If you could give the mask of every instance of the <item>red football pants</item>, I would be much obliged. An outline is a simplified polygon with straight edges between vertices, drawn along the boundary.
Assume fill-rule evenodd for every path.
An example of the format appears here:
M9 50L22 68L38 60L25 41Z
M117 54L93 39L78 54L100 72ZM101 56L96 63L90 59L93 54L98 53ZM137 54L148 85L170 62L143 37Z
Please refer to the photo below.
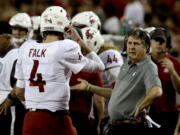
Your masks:
M70 116L66 114L56 115L51 114L47 112L27 112L24 120L23 131L23 135L77 135L77 134L76 130L72 124L72 122Z

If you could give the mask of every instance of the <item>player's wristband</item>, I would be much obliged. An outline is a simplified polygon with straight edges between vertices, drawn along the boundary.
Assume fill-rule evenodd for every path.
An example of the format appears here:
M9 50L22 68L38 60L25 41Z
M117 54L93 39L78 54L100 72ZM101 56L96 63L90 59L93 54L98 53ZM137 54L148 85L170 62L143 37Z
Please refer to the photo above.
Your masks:
M24 80L17 80L16 85L17 87L21 88L25 88L25 84Z
M88 92L92 89L91 88L90 84L87 84L86 89L87 93Z

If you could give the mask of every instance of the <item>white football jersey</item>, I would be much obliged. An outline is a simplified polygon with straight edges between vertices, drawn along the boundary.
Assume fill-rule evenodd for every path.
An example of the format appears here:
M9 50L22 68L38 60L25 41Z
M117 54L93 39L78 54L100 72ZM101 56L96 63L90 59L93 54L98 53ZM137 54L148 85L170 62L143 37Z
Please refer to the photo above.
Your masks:
M16 73L15 75L17 79L25 79L25 100L26 108L48 109L52 111L60 110L69 109L69 101L70 95L69 80L72 72L77 73L88 64L93 62L92 61L83 56L80 50L81 50L78 44L71 40L65 39L67 40L56 41L49 43L38 43L35 41L31 40L24 43L19 50L19 57L16 66ZM100 65L99 60L97 63Z
M11 78L11 74L14 62L15 62L16 59L17 61L18 55L18 49L14 49L10 50L3 58L0 58L0 103L2 103L7 96L10 91L11 90L12 90L10 79Z
M123 63L123 59L121 55L118 51L113 49L108 49L110 50L107 50L99 54L99 56L103 62L105 66L105 68L106 70L111 68L120 67Z
M112 86L112 84L116 79L118 76L120 70L120 66L121 67L123 63L123 59L120 53L116 50L112 49L107 49L109 50L103 51L103 52L99 54L99 56L103 62L105 66L105 70L106 69L103 73L104 86L105 85L107 87Z

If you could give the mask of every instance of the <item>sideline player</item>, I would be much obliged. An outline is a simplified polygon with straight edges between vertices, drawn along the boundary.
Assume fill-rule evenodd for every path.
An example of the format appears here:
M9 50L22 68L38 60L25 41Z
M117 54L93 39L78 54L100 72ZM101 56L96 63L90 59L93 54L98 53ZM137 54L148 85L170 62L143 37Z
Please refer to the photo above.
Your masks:
M8 95L12 89L15 84L16 80L14 77L15 69L15 64L18 57L18 52L15 46L13 46L11 40L12 42L11 27L8 22L2 21L0 21L0 125L1 133L2 133L6 135L10 135L11 127L12 113L12 108L4 109L3 105L5 104L3 103L11 104L13 103L11 99Z
M68 114L70 93L69 80L71 76L72 72L77 73L82 70L91 72L96 71L104 71L104 65L98 56L88 48L72 26L68 26L70 22L67 16L67 12L62 8L57 6L53 6L48 8L42 13L41 18L41 22L40 26L43 37L43 42L39 43L35 41L28 41L24 43L21 47L19 51L19 58L17 64L16 76L18 80L16 86L16 95L21 99L25 98L25 104L28 111L25 117L23 129L23 135L60 135L76 135L76 132L73 126L70 118ZM84 57L81 52L81 48L88 56ZM65 39L64 41L64 31L66 36L73 40ZM14 90L11 94L13 98L15 95ZM85 58L87 57L92 59Z

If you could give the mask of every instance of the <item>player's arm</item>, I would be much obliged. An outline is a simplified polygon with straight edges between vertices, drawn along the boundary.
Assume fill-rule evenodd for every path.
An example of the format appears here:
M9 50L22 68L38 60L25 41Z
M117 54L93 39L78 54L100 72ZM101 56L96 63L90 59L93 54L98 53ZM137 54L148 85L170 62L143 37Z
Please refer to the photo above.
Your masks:
M8 95L4 102L0 105L0 114L2 114L6 115L10 106L13 104L14 100L16 100L18 98L22 101L24 101L24 88L22 88L22 84L20 87L19 85L17 86L15 86ZM19 83L23 83L21 82L19 82L17 81L16 85Z
M83 68L83 71L96 72L102 71L106 68L105 67L103 63L99 57L98 57L96 53L91 50L81 38L77 32L74 27L70 26L69 26L65 28L65 34L68 38L73 40L77 42L75 43L78 45L73 46L75 47L70 49L66 52L65 53L64 58L66 61L61 60L61 63L65 64L67 66L75 73L76 73L82 70ZM86 57L82 56L84 55L86 55ZM79 66L76 68L77 64ZM66 62L69 61L69 63ZM77 70L72 70L75 69ZM83 55L82 54L83 51ZM74 65L71 65L72 64Z
M100 134L100 125L101 121L104 116L104 102L105 104L104 99L105 98L96 94L93 94L93 99L94 99L93 101L94 105L93 103L94 107L93 105L94 109L95 121L95 125L98 135ZM94 80L92 81L91 82L96 85L102 87L103 87L103 85L102 74L100 73L96 73L96 76L94 76Z
M17 80L16 85L10 93L9 93L7 98L13 101L14 100L17 98L18 98L22 101L24 101L24 90L25 84L24 80Z
M6 115L10 107L10 106L15 102L13 101L17 99L14 89L12 90L11 91L8 95L7 97L0 106L0 114L2 114Z
M7 98L13 101L14 100L17 98L21 100L19 101L24 101L24 89L25 85L24 80L17 80L16 85L10 93L9 93Z
M105 68L104 64L101 59L97 56L95 52L92 52L87 55L86 56L87 60L87 64L83 67L82 71L87 72L100 72L105 70Z
M24 101L25 100L24 95L24 89L25 91L24 87L25 89L25 84L24 80L17 80L16 87L15 85L14 92L15 90L15 95L20 101Z
M96 94L94 94L93 97L94 101L93 99L94 103L95 113L95 124L98 134L100 133L100 123L102 119L104 116L104 98L103 97Z
M93 93L97 94L97 95L105 97L110 98L112 91L112 89L110 88L106 88L93 85L89 83L85 80L78 78L78 81L80 81L80 83L76 85L72 86L71 85L71 90L82 90L91 91Z
M0 105L0 116L2 114L6 115L9 109L9 107L14 103L15 97L10 95L13 95L13 92L11 91L11 93L8 94L7 98L3 101L3 103ZM12 93L12 94L11 94Z
M92 51L81 38L76 30L73 26L69 26L65 28L65 34L68 38L77 42L80 46L82 50L82 51L85 55L90 53Z

